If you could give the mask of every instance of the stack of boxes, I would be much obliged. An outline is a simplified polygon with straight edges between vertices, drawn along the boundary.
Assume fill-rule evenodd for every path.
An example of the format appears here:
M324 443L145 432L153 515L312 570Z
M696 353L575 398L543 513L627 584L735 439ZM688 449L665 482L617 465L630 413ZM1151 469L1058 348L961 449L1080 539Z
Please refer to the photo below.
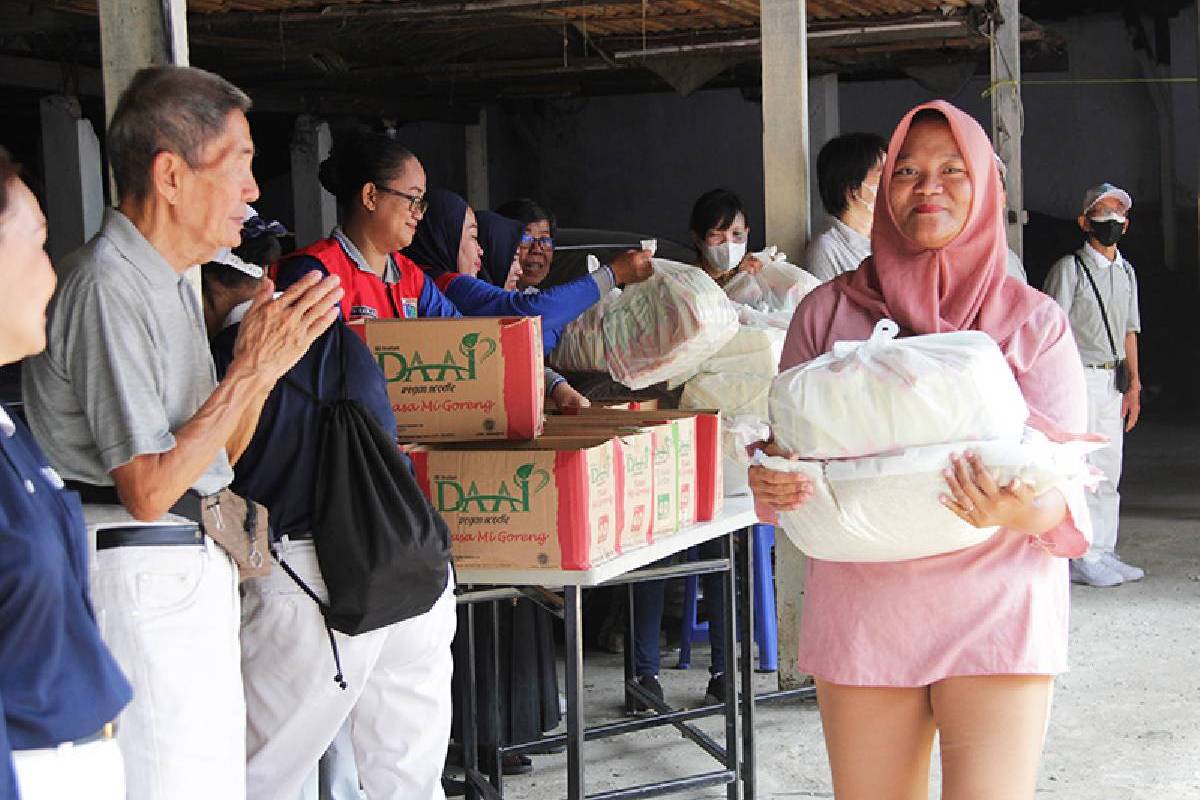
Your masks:
M454 561L459 568L585 570L720 514L722 503L720 423L717 413L669 411L639 407L583 409L573 416L544 416L540 321L536 318L467 318L452 320L393 320L360 322L357 328L385 371L402 441L418 444L410 450L419 484L450 526Z

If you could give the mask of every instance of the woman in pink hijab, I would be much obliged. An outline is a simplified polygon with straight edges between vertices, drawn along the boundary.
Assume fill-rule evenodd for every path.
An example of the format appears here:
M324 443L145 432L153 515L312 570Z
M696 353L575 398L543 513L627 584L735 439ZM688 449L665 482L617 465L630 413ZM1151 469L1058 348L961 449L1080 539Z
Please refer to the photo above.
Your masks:
M967 453L948 464L946 506L977 527L999 526L1003 529L980 545L945 555L893 563L843 563L809 559L798 664L815 678L837 800L927 800L933 734L940 734L944 798L955 800L1029 800L1034 794L1055 675L1066 670L1069 594L1067 558L1085 552L1090 533L1081 486L1071 486L1035 497L1023 483L999 487L974 455ZM890 141L872 230L872 257L860 268L814 290L796 311L779 367L783 370L828 352L836 340L867 340L879 318L895 319L904 336L962 330L986 331L999 344L1031 410L1030 424L1050 434L1086 429L1083 369L1065 316L1051 299L1007 276L1000 179L988 137L971 116L940 100L916 107L903 118ZM810 496L812 486L795 474L752 468L751 486L764 513L796 507Z

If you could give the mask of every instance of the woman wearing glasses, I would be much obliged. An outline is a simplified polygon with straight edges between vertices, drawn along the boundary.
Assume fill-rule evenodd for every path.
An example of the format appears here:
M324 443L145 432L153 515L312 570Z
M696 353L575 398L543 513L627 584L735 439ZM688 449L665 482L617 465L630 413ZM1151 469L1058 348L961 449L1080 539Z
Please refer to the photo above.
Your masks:
M544 348L547 354L554 348L563 329L616 286L640 282L648 278L653 272L649 252L632 250L617 256L612 263L591 274L535 294L508 291L496 285L483 270L485 257L508 266L519 251L519 223L495 214L486 217L490 237L495 227L512 226L505 253L486 254L480 243L482 222L462 197L450 191L435 189L427 194L428 208L411 244L403 253L418 265L463 315L470 316L541 316ZM507 278L507 272L497 279Z
M517 288L524 293L537 293L540 285L549 274L554 254L554 237L556 222L554 214L533 200L526 198L520 198L505 203L496 209L499 214L518 221L523 227L517 253L520 260L521 272Z
M336 198L342 210L344 224L334 229L330 236L285 257L272 271L278 288L283 289L313 270L340 276L345 293L340 304L344 320L460 316L457 309L401 250L409 246L427 207L425 171L415 156L397 141L384 135L356 129L338 139L332 153L320 166L320 183Z

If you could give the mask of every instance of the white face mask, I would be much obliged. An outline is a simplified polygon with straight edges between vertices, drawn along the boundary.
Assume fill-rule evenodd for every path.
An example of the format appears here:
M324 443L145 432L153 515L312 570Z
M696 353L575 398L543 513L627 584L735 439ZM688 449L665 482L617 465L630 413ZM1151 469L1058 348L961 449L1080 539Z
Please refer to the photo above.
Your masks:
M877 190L872 188L865 183L860 186L858 196L854 198L866 208L868 214L873 215L875 204L877 197ZM870 192L870 201L866 199L866 192Z
M731 242L727 241L716 246L704 245L703 251L706 262L721 272L725 272L739 265L746 254L747 248L747 242Z

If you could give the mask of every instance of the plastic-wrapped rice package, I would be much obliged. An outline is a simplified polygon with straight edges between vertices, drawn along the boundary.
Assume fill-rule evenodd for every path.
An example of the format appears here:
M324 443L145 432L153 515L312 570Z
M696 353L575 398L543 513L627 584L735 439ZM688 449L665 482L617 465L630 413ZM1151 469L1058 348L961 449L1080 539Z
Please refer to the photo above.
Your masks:
M719 373L703 372L686 382L680 401L680 407L684 409L720 410L722 420L722 431L723 476L726 496L748 493L747 474L750 459L745 449L755 442L767 440L770 430L766 424L771 376L728 372Z
M555 348L548 357L548 361L553 368L564 371L608 372L608 365L604 347L604 340L602 330L602 321L605 309L617 300L621 293L619 289L615 289L565 327Z
M820 280L808 272L784 261L759 258L764 261L764 268L756 274L742 273L733 278L725 287L725 292L730 299L764 312L793 311L805 295L821 284Z
M832 352L781 373L774 381L770 396L770 421L777 441L787 450L809 459L852 458L947 442L993 440L1019 441L1029 411L1005 358L993 340L982 332L968 331L895 338L899 328L892 320L881 320L868 342L836 342Z
M693 373L700 365L723 347L738 332L737 310L721 289L700 268L658 258L653 260L655 274L644 282L627 287L617 299L602 310L602 330L609 371L613 378L632 389L638 389Z
M745 304L736 303L739 322L744 326L759 328L770 328L780 330L786 333L790 325L795 310L767 312L761 311Z
M979 544L992 536L998 528L976 528L962 520L942 504L939 498L950 493L943 475L952 454L975 451L1001 486L1019 477L1039 495L1066 482L1096 483L1084 456L1105 444L1092 442L1053 443L1032 429L1025 429L1024 437L1013 441L972 441L912 448L884 456L828 461L792 460L756 454L754 462L775 470L802 473L813 482L814 495L796 510L780 513L780 523L789 538L809 557L842 562L872 562L899 561L943 554ZM1087 519L1075 522L1087 526Z

